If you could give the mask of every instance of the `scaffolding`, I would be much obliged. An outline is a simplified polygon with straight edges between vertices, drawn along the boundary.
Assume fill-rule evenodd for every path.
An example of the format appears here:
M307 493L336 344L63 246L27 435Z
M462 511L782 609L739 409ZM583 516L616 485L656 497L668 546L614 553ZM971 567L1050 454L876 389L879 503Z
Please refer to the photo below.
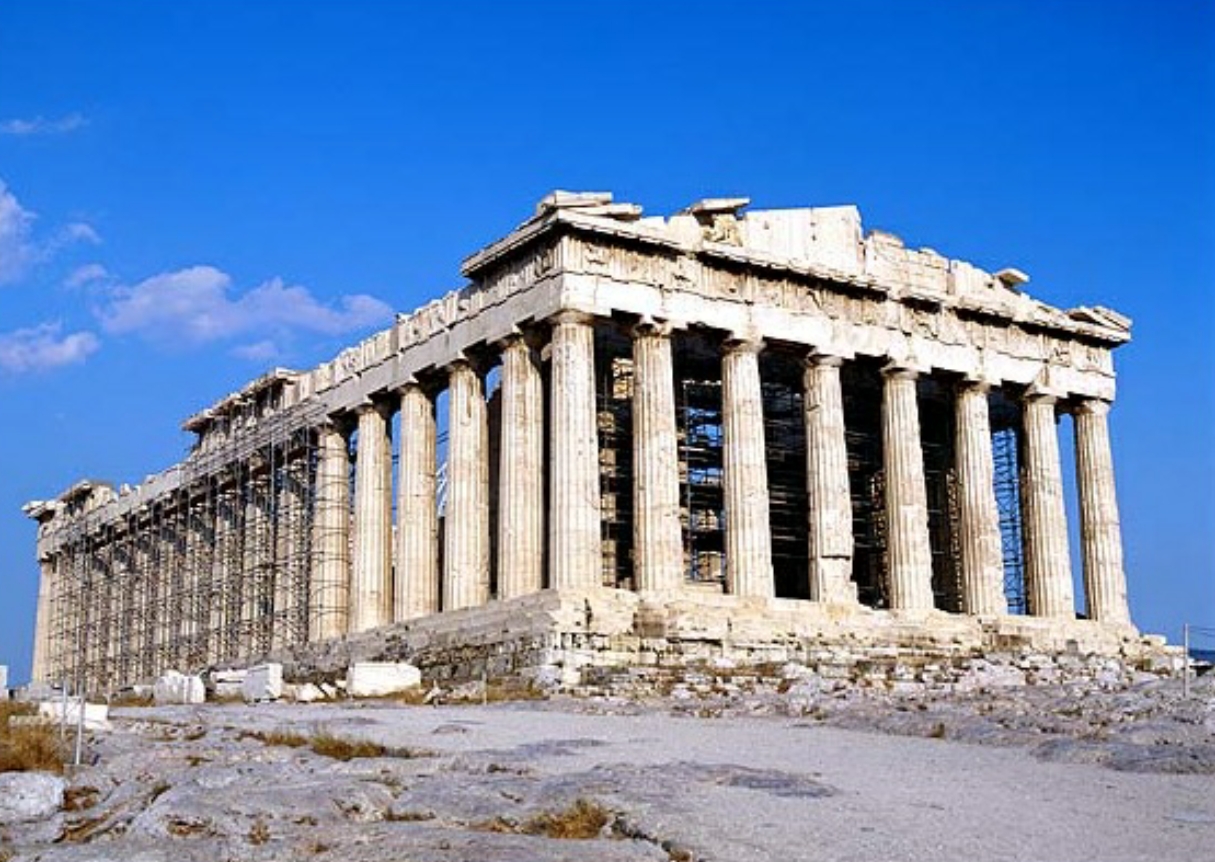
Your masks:
M52 564L50 679L69 681L75 690L105 693L170 670L197 671L219 661L254 658L308 639L310 613L325 613L310 592L317 466L316 427L325 417L318 403L248 417L244 426L230 431L225 440L196 448L176 470L176 481L169 490L140 506L115 515L108 506L80 513L63 530Z
M1016 405L1004 392L994 392L990 399L992 423L993 479L1000 527L1005 596L1009 613L1022 615L1028 612L1025 578L1022 484L1020 475L1022 434L1019 410Z

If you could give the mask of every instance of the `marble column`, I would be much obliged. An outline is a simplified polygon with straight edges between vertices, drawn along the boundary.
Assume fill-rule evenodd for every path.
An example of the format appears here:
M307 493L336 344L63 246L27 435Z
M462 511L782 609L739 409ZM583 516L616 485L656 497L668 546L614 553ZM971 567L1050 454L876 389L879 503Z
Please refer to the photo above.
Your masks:
M563 311L554 318L551 345L550 441L549 552L550 586L557 589L589 589L602 585L601 514L593 317L572 311Z
M669 593L680 589L684 576L683 547L680 509L679 459L676 421L672 348L669 326L644 323L633 331L634 376L632 414L633 425L634 565L637 590Z
M358 430L355 466L355 486L352 569L349 614L349 633L357 633L382 626L391 621L392 610L391 579L392 488L389 410L384 404L368 401L356 407Z
M1033 394L1024 399L1023 420L1025 438L1024 493L1025 573L1029 613L1033 616L1074 619L1074 600L1062 477L1055 414L1055 397Z
M498 598L509 599L537 592L543 588L544 521L544 416L543 381L531 347L523 335L514 335L506 341L502 352L498 524Z
M772 562L769 505L761 382L758 359L762 344L755 341L733 340L726 342L722 362L724 508L726 521L726 563L728 592L741 596L774 597L775 588Z
M397 492L397 540L394 579L394 621L398 622L437 613L440 609L440 588L436 473L437 457L437 436L434 398L416 382L405 384L400 393L400 435Z
M442 609L446 611L482 605L489 600L490 548L489 542L488 447L488 414L482 378L467 360L458 360L449 369L449 414L447 464L447 497L444 530L444 568Z
M315 483L315 510L312 541L314 564L310 597L309 641L314 642L336 638L346 633L348 625L349 580L350 558L350 461L347 437L336 423L325 423L317 429L319 455Z
M1077 481L1079 494L1080 529L1087 616L1097 621L1123 624L1130 623L1119 514L1108 425L1109 403L1094 398L1081 401L1074 412Z
M967 381L961 384L956 394L955 451L959 511L958 534L961 554L962 582L962 611L970 615L993 615L1007 612L1007 604L1003 591L1003 557L998 508L995 495L993 454L987 383Z
M40 577L37 598L34 645L31 673L31 680L44 682L47 678L48 657L50 649L50 604L53 587L53 561L49 558L42 558L40 562Z
M809 598L818 602L844 603L857 602L856 585L852 582L853 546L852 506L845 435L845 422L840 374L842 357L813 354L806 359L804 367L804 415L807 457L807 492L809 571Z
M917 371L892 364L883 370L884 381L882 415L883 453L885 480L885 505L887 520L887 546L890 608L894 610L928 611L934 607L926 488L917 397Z

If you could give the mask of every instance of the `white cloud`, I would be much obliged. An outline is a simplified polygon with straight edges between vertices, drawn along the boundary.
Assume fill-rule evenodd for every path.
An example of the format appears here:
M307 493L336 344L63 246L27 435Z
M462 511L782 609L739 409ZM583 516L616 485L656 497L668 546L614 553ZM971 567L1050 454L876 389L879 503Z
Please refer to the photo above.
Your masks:
M51 237L44 239L35 236L33 229L37 216L33 211L25 209L4 183L0 179L0 285L11 284L20 281L33 266L48 260L68 246L81 242L97 244L102 241L93 227L83 222L72 222L62 227Z
M93 333L86 331L75 332L60 336L61 323L46 323L35 327L16 330L9 333L0 333L0 370L12 373L19 373L44 370L82 362L100 347L100 342Z
M109 271L99 263L91 263L76 268L65 279L63 283L66 288L75 289L87 284L109 279Z
M72 113L56 119L50 119L39 116L29 119L12 119L5 121L0 121L0 135L25 136L68 133L87 125L87 119L79 113Z
M0 179L0 285L12 283L20 279L39 256L39 251L32 239L32 225L36 217L32 212L24 209L16 198L7 188L4 182Z
M61 244L65 244L77 242L85 242L96 245L101 243L101 238L95 229L89 224L82 222L70 222L60 232L58 239Z
M273 340L262 340L257 342L238 346L232 349L232 354L236 357L256 362L268 362L276 358L279 354L279 349Z
M342 296L334 306L320 302L304 287L287 285L275 278L236 296L229 275L211 266L196 266L153 276L133 286L112 287L97 314L105 331L116 334L137 334L153 341L169 344L197 344L246 336L282 335L298 331L337 335L391 321L392 309L382 301L366 295Z

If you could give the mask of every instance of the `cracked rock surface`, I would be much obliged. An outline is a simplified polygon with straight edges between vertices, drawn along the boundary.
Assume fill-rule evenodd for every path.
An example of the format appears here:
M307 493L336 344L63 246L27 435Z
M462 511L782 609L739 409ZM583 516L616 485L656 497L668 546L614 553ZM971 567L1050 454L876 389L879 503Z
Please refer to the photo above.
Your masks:
M114 710L112 731L89 739L89 764L72 774L62 810L40 821L0 826L0 859L72 860L410 860L414 862L706 860L1121 859L1203 858L1215 840L1215 681L1199 680L1191 700L1181 701L1169 680L1110 690L1050 686L955 692L871 692L795 681L780 692L751 690L736 678L722 677L677 696L650 699L572 698L478 706L408 706L386 701L335 704L165 707ZM601 816L584 839L552 838L536 824L573 811L580 799ZM383 754L342 760L311 749L316 737L379 743Z

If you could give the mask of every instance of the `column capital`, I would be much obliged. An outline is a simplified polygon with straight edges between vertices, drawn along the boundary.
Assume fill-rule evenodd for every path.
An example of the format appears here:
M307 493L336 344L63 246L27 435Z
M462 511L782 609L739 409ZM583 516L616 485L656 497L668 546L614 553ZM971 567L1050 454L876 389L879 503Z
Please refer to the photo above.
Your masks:
M804 368L821 367L841 367L846 359L851 357L845 357L841 355L820 351L816 348L812 348L802 359L802 364Z
M993 382L989 379L984 377L968 376L957 382L956 389L959 392L974 392L984 394L989 393L993 387Z
M1058 402L1059 398L1056 394L1050 391L1044 390L1032 386L1025 391L1022 397L1022 401L1028 404L1043 404L1054 405Z
M338 411L328 414L318 422L316 427L321 430L339 434L344 436L349 433L351 423L350 421L349 414L343 411Z
M504 351L523 345L529 349L534 349L536 336L534 332L517 325L511 327L510 331L493 341L493 345Z
M488 364L484 358L473 354L467 351L461 351L442 368L449 376L457 370L463 368L469 369L479 376L483 374L487 369Z
M378 398L368 396L354 405L352 409L356 416L361 417L370 412L375 411L385 418L391 414L391 407Z
M553 325L590 325L595 321L596 317L594 314L575 309L562 309L552 316L550 319Z
M1072 410L1075 415L1083 415L1106 416L1110 411L1112 406L1111 402L1098 398L1084 398L1076 403Z
M673 324L669 320L656 319L649 316L644 316L630 328L630 334L634 337L645 336L654 337L669 338L674 330Z
M762 338L731 333L723 340L722 345L724 352L732 354L743 354L748 353L759 354L765 349L765 343Z
M884 378L898 380L916 380L922 373L921 369L908 362L893 360L881 368L881 373Z

